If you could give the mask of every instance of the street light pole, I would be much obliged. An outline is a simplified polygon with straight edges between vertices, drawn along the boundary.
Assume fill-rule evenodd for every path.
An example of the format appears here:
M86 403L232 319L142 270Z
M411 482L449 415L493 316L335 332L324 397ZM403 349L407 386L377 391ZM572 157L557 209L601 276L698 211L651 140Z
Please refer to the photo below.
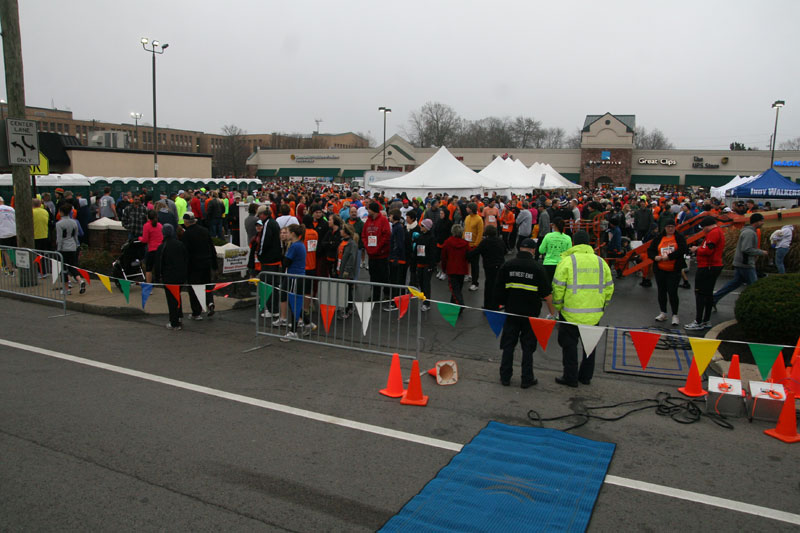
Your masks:
M139 146L138 127L138 120L142 118L142 113L132 112L131 111L130 115L135 121L135 133L136 147L138 150Z
M772 168L774 164L774 154L776 142L777 127L779 112L780 108L785 105L785 101L781 100L777 100L772 104L772 108L776 108L776 113L774 129L773 136L772 135L771 163L770 168Z
M386 117L387 113L391 113L391 109L383 106L382 106L377 109L383 113L383 166L384 172L387 168L386 167Z
M158 177L158 144L157 121L156 88L156 54L163 54L165 50L169 45L167 43L161 44L156 40L150 42L148 38L142 38L141 41L143 49L152 54L152 78L153 100L153 142L154 164L154 177ZM148 43L152 44L150 48L147 47Z

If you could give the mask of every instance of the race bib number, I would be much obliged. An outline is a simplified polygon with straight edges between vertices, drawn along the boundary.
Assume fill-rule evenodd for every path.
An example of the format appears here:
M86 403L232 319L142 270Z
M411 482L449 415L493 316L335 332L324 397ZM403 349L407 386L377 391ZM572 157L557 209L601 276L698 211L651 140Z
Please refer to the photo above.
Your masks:
M503 230L506 231L510 231L510 225L506 224L503 225Z
M307 248L308 252L315 252L317 247L317 240L308 240L307 243Z
M669 256L671 253L675 251L675 248L671 246L667 246L669 247L664 247L660 249L660 255L665 258Z
M417 256L420 257L424 257L425 255L425 245L417 245Z
M465 232L464 235L464 239L471 242L472 240L472 236L473 236L472 232Z
M487 218L489 223L495 223L496 221L496 217L493 215L489 215Z
M368 236L368 247L377 247L377 236Z

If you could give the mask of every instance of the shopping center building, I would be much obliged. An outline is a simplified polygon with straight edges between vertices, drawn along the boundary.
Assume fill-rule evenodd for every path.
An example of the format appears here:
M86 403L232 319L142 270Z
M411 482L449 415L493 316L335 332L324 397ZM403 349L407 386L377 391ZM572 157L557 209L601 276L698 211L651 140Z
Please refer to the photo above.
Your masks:
M604 185L630 187L639 184L710 187L723 185L737 176L753 176L770 168L771 154L769 150L734 151L726 150L641 150L634 147L635 115L588 115L583 126L581 149L519 149L449 148L453 155L471 169L478 171L487 166L493 159L507 154L530 167L534 162L547 163L568 179L585 186ZM421 165L436 152L438 148L417 148L396 134L379 147L353 149L257 150L248 159L248 169L251 174L266 179L298 177L326 177L341 182L364 176L368 171L385 170L409 172ZM776 151L774 168L794 181L800 182L800 151Z

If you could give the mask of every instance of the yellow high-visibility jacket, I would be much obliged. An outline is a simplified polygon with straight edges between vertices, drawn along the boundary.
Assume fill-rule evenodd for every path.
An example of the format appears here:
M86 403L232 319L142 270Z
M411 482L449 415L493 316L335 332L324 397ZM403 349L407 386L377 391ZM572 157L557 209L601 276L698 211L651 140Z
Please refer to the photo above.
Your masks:
M593 247L581 243L562 253L562 258L556 268L553 280L553 304L566 321L578 324L596 325L602 317L605 307L613 295L614 285L611 269L605 261L594 253Z

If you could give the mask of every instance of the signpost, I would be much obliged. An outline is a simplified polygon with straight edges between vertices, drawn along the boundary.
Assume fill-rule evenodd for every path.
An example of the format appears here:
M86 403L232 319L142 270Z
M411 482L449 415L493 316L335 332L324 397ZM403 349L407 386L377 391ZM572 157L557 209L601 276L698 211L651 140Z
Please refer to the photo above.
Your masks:
M37 128L36 121L14 119L10 118L6 120L9 164L13 166L22 166L39 165L40 161Z

